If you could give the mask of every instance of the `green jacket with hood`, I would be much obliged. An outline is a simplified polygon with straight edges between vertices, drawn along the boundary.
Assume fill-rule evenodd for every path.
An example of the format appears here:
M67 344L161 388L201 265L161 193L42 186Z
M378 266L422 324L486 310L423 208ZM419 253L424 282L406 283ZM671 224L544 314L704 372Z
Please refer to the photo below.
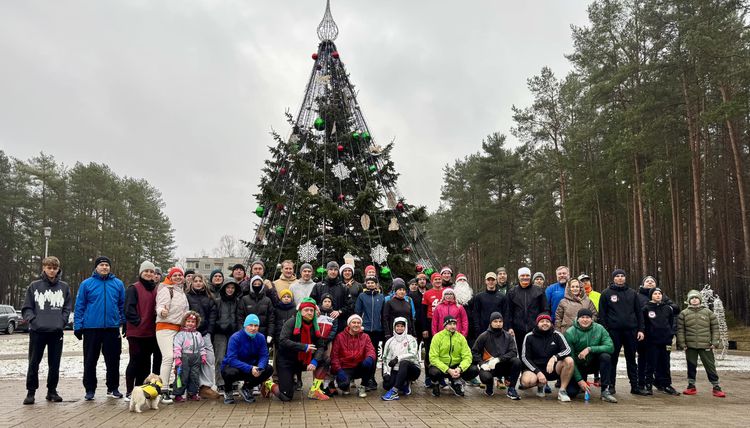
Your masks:
M688 291L688 307L679 313L677 325L677 345L679 349L688 348L707 349L713 346L718 348L720 339L719 334L718 319L712 311L702 305L695 307L690 305L689 302L693 297L698 297L702 304L702 297L699 291L695 290Z
M467 370L470 366L473 360L471 350L464 336L457 331L451 333L447 329L443 329L434 336L430 345L429 359L431 364L440 370L441 372L446 373L449 368L459 366L462 372Z
M565 333L565 338L572 350L571 355L575 361L574 379L575 383L583 379L578 369L578 365L587 365L591 358L591 354L612 353L614 350L612 339L606 329L601 325L594 322L586 329L579 325L578 320L575 320L573 324ZM578 354L588 347L591 349L585 360L578 359Z

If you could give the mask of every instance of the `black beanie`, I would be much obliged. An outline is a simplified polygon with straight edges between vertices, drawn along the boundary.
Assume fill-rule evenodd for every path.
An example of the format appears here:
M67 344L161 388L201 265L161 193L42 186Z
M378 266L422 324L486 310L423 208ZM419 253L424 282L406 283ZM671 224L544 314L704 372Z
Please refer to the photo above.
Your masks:
M495 320L500 319L498 320L503 320L503 317L501 313L499 312L492 312L490 316L490 323Z
M399 289L406 289L406 286L404 280L400 278L395 278L392 283L392 290L394 293Z
M232 268L231 271L233 271L237 269L241 269L244 272L246 272L244 265L237 263L239 264L235 264Z
M612 279L613 279L618 275L620 275L627 276L625 271L622 269L618 269L620 268L616 269L612 272Z
M108 257L104 256L101 256L97 257L94 263L94 268L96 268L100 263L105 262L110 265L110 268L112 266L112 262L111 261Z
M586 308L583 308L579 310L577 314L577 318L579 318L583 316L587 316L588 317L593 318L593 313L590 309Z

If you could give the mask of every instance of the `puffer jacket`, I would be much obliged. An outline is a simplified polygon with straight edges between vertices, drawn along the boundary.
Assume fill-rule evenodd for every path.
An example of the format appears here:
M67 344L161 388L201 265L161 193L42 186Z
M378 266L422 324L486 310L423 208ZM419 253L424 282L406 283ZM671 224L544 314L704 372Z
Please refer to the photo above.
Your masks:
M215 310L215 320L213 333L229 336L240 330L244 318L240 320L238 297L241 295L241 291L236 281L230 278L225 281L219 290L219 297L215 299L214 312ZM235 285L235 293L231 296L226 295L226 286L231 283Z
M176 325L180 325L183 318L189 309L189 305L185 294L183 290L180 286L168 286L163 283L159 286L156 298L156 322ZM162 317L161 313L164 308L168 308L168 313L166 317ZM157 325L157 330L160 328Z
M671 306L663 302L656 303L652 301L647 303L643 310L644 316L645 330L645 342L656 345L671 345L674 334L674 313Z
M555 318L555 326L561 333L565 333L567 329L571 327L577 318L578 310L585 308L593 311L593 318L596 322L597 314L596 307L586 294L582 287L578 295L573 294L568 283L565 289L565 297L558 303Z
M363 332L356 335L351 334L348 326L342 332L338 334L334 340L331 355L331 372L335 374L341 369L355 368L368 357L372 358L374 364L376 362L377 356L369 336Z
M296 305L292 302L285 304L281 302L274 307L275 321L275 328L273 332L272 336L274 340L277 345L281 334L281 331L286 321L292 318L295 318L297 310L296 309Z
M248 314L254 314L259 317L260 323L259 332L266 336L275 331L275 315L272 300L267 295L267 287L261 286L259 290L252 286L250 286L246 295L243 296L240 301L240 320L244 320Z
M593 354L611 354L614 350L613 342L609 334L604 327L597 323L593 323L587 328L583 328L576 320L571 328L566 331L564 336L568 344L571 348L571 355L575 363L574 379L577 382L583 379L578 369L578 365L586 365L591 359ZM590 348L590 353L586 356L585 360L580 360L578 356L586 347Z
M467 337L469 330L468 318L465 309L461 306L451 302L443 301L436 306L433 312L432 325L432 334L434 335L443 329L443 322L446 316L451 316L455 318L457 322L457 332L458 332L465 337Z
M216 321L215 301L208 293L205 287L200 290L191 289L186 294L190 310L194 311L200 314L201 318L201 323L197 329L202 335L211 334L213 331Z
M677 329L677 345L679 349L688 348L707 349L712 346L718 347L720 343L718 320L714 313L706 307L700 306L688 306L686 309L682 310L678 316ZM691 293L688 294L688 302L692 296Z
M78 330L94 328L118 328L125 323L124 311L125 297L125 288L123 282L111 273L103 276L94 271L91 276L80 284L75 305L74 330Z

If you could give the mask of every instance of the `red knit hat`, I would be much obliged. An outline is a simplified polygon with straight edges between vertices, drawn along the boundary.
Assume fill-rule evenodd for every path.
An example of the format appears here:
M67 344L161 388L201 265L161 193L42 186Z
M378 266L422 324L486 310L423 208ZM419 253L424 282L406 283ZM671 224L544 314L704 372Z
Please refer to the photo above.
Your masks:
M171 277L174 273L178 272L184 275L184 270L181 268L176 266L171 268L170 268L167 274L167 277Z
M465 274L459 273L456 277L456 282L463 280L469 282Z
M545 313L541 313L543 314L538 315L535 322L537 324L540 322L538 321L545 319L551 322L551 318L549 314Z
M442 279L442 276L440 275L441 274L436 272L432 274L430 278L430 282L434 282L435 279L438 278Z

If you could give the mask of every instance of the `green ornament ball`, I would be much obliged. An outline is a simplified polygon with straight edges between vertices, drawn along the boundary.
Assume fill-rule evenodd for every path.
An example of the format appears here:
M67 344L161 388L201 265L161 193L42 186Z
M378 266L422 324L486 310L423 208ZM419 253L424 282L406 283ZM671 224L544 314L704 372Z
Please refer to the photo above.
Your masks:
M368 142L370 141L371 137L369 133L365 131L361 135L364 140Z
M390 275L391 271L391 270L389 267L385 266L383 267L382 267L380 271L380 275L383 277L387 277Z
M283 235L285 230L286 229L282 226L279 226L275 228L275 231L277 235Z
M369 168L368 168L370 172L375 172L377 169L378 168L374 165L370 165Z
M424 270L425 275L429 276L428 277L434 273L434 270L432 268L428 268Z
M324 119L319 117L320 118L315 119L314 124L315 129L319 131L321 131L325 129L325 121Z
M355 141L360 139L361 135L360 133L355 131L355 132L352 133L352 137Z
M259 217L263 217L265 213L265 211L264 207L259 205L260 206L257 206L255 210L255 214Z
M326 270L324 266L319 266L316 270L316 272L320 275L322 275L326 273Z

